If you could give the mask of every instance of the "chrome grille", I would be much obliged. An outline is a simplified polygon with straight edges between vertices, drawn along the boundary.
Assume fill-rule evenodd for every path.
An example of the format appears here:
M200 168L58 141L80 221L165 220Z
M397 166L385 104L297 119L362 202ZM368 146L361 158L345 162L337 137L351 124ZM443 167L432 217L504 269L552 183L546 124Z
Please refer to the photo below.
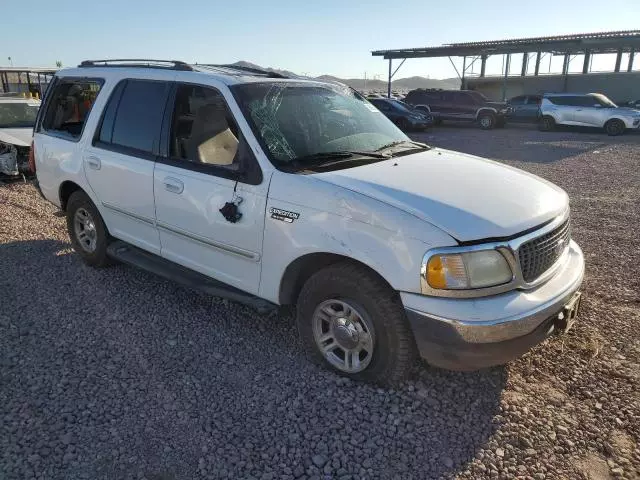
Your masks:
M569 243L570 237L570 222L568 218L565 222L550 232L527 242L521 245L518 250L520 266L523 278L527 282L532 282L555 264L562 254Z

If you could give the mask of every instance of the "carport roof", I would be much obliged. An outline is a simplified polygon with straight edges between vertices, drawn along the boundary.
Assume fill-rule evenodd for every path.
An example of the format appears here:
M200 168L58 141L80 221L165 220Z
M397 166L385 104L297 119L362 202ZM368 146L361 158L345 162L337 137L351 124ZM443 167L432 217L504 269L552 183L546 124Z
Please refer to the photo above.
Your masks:
M570 53L577 54L587 51L594 53L608 53L640 51L640 30L627 30L554 36L512 39L489 41L446 44L435 47L396 49L371 51L373 56L381 56L387 59L421 58L436 57L488 55L516 53L523 53L539 51L560 54Z

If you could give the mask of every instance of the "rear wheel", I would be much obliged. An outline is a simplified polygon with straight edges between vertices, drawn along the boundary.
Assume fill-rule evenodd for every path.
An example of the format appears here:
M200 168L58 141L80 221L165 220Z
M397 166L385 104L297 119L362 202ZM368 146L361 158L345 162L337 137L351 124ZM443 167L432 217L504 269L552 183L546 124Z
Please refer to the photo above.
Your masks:
M384 384L395 385L407 377L417 358L415 343L399 296L387 284L364 267L348 263L339 263L325 268L313 275L305 284L299 296L297 307L297 325L306 352L313 361L350 378Z
M111 239L100 214L90 198L83 191L77 191L72 194L67 203L66 212L67 226L70 239L74 249L88 265L96 267L105 267L112 263L106 252L108 244Z
M540 120L539 125L539 129L542 131L550 131L554 129L555 127L555 121L553 117L546 115L544 115Z
M496 125L496 116L492 113L481 113L478 118L478 122L481 128L486 130L493 129Z
M611 136L615 136L623 134L625 130L626 126L621 120L617 119L612 119L605 123L604 127L607 134Z

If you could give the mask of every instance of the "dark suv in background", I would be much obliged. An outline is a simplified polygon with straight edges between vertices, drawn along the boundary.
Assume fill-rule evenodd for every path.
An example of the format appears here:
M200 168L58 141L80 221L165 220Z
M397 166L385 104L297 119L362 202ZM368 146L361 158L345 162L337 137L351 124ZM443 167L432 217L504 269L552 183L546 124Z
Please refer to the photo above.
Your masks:
M433 116L427 112L418 110L410 105L395 99L383 98L373 98L368 100L371 103L403 131L412 130L423 130L429 127L433 124Z
M490 129L504 126L510 107L504 102L491 102L481 93L469 90L448 90L426 89L416 89L409 92L404 100L408 104L414 105L416 108L431 112L436 115L436 122L440 123L444 120L454 120L476 122L484 129Z

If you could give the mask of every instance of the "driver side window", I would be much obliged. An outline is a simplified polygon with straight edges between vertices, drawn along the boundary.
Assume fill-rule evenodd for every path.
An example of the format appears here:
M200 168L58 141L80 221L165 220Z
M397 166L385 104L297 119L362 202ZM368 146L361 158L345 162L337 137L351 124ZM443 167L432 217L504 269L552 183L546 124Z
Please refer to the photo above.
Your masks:
M170 158L191 162L222 167L230 167L237 163L237 156L239 144L239 134L237 126L222 94L215 89L196 85L180 85L176 92L170 135Z

